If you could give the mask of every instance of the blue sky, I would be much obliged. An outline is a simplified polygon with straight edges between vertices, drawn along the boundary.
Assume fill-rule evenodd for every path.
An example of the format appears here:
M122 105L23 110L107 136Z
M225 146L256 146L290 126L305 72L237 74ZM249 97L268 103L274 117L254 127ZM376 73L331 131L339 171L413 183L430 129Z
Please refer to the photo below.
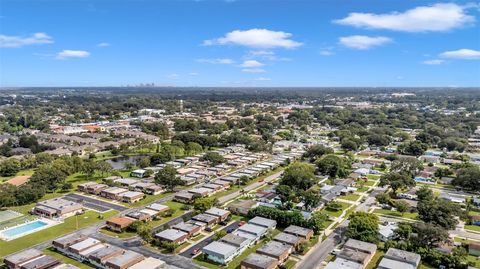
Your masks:
M480 3L467 1L440 2L436 1L374 0L310 0L199 0L195 1L141 0L52 1L48 0L0 0L0 86L115 86L154 83L159 86L392 86L480 86Z

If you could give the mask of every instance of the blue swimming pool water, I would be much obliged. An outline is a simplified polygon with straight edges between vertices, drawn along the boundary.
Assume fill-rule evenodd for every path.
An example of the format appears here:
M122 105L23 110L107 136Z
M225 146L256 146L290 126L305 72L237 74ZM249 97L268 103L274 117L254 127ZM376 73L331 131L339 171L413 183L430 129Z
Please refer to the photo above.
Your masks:
M14 228L9 229L2 232L2 234L8 237L14 237L20 234L33 230L43 227L48 225L48 224L39 220L32 222L18 226Z

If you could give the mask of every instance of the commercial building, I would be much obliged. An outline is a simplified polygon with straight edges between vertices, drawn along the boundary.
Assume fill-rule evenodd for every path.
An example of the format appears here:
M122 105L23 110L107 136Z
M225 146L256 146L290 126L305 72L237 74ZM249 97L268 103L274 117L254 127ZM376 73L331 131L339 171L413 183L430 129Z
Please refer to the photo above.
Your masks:
M34 214L49 218L66 218L82 212L83 208L82 204L81 204L64 199L60 198L56 198L47 200L36 203L38 204L32 210Z

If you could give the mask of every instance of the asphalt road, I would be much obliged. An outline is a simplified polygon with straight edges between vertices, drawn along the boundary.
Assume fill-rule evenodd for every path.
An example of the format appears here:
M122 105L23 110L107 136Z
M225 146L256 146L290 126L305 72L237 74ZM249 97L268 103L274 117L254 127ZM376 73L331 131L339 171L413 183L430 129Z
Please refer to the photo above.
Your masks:
M79 202L83 203L85 207L102 212L105 212L109 210L109 209L113 209L121 212L127 210L128 208L120 205L111 203L85 196L73 193L69 193L64 196L65 199L72 201Z
M192 251L197 248L202 249L207 245L215 240L213 240L214 235L212 235L204 239L198 243L192 246L180 254L179 255L184 257L191 258L194 256L190 254L193 252ZM239 223L241 222L236 221L226 226L223 229L221 229L226 231L231 228L236 229L239 227Z

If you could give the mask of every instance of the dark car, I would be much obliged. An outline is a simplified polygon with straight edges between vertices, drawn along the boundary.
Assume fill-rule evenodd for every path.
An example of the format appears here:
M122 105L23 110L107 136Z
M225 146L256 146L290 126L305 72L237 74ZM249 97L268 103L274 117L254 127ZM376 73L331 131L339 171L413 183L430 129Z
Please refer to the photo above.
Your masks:
M233 228L228 228L227 231L227 233L231 233L236 230Z
M227 225L229 223L225 221L220 221L219 224L223 226Z
M206 226L205 231L210 232L212 232L212 228L208 227L207 228Z

